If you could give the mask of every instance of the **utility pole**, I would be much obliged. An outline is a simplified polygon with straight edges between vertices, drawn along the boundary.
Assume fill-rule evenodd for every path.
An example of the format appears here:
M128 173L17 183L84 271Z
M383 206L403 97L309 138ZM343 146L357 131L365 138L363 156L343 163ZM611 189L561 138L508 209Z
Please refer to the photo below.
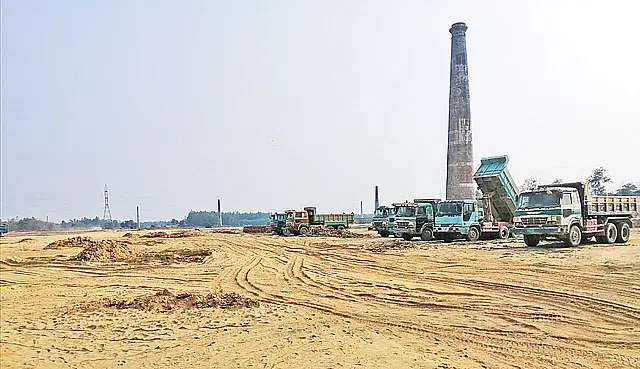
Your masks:
M222 227L223 224L221 212L221 201L222 200L218 199L218 226L221 227Z
M136 206L136 210L137 216L136 214L137 229L140 229L140 215L139 206Z

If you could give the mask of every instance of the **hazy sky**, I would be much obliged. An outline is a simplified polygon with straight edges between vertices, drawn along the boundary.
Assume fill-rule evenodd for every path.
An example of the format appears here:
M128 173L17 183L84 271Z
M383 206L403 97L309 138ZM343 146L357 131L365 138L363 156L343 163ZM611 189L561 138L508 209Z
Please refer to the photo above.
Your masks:
M143 220L181 218L191 209L214 209L219 196L225 210L271 210L316 205L320 211L358 211L362 199L368 212L373 211L373 186L379 184L382 203L445 194L450 42L449 25L466 21L475 161L484 156L509 154L511 174L519 184L532 175L543 181L584 179L594 167L605 166L617 183L640 180L638 161L640 154L640 86L637 18L640 8L637 1L427 1L326 0L248 1L4 0L2 6L2 217L49 216L51 220L102 216L104 184L108 184L113 218L134 219L136 205L140 205Z

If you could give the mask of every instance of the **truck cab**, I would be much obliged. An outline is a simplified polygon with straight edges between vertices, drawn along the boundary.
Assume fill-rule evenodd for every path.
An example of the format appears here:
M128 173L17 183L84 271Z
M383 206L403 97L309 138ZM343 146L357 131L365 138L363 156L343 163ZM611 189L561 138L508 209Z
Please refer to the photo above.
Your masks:
M419 235L423 241L428 241L434 239L434 216L436 206L439 200L435 199L414 199L414 202L394 203L393 205L395 209L395 221L393 229L394 236L401 237L408 241Z
M477 201L471 200L448 200L439 203L435 219L435 233L437 238L443 238L447 243L457 238L466 238L469 240L474 241L478 239L480 235L480 223L484 216L482 207L479 207Z
M8 223L0 223L0 238L4 233L8 233Z
M387 206L380 206L375 210L372 224L375 231L382 237L388 237L393 230L394 225L395 221L395 208Z
M283 227L284 227L287 217L290 212L293 212L293 210L286 210L285 212L281 213L274 213L270 216L271 224L273 230L276 234L280 234Z
M298 234L306 236L310 235L309 218L309 213L305 210L296 210L287 212L284 226L282 228L281 232L284 236L288 236L294 234Z

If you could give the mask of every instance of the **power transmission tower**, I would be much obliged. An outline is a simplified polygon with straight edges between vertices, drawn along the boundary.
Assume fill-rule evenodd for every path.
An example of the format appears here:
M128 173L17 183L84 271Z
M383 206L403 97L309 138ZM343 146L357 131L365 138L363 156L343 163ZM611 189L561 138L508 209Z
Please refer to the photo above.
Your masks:
M105 183L104 192L104 207L103 220L107 220L111 221L112 219L109 204L109 198L107 185Z

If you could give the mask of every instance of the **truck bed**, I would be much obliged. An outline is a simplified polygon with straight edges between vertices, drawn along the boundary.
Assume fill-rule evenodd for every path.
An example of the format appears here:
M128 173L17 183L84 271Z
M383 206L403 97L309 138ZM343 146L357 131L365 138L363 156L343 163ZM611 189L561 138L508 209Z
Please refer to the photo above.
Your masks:
M481 159L481 164L474 175L474 179L483 194L491 199L492 211L494 217L496 221L511 222L516 208L516 198L518 194L518 190L517 186L506 168L509 160L507 155L504 156L490 157Z

